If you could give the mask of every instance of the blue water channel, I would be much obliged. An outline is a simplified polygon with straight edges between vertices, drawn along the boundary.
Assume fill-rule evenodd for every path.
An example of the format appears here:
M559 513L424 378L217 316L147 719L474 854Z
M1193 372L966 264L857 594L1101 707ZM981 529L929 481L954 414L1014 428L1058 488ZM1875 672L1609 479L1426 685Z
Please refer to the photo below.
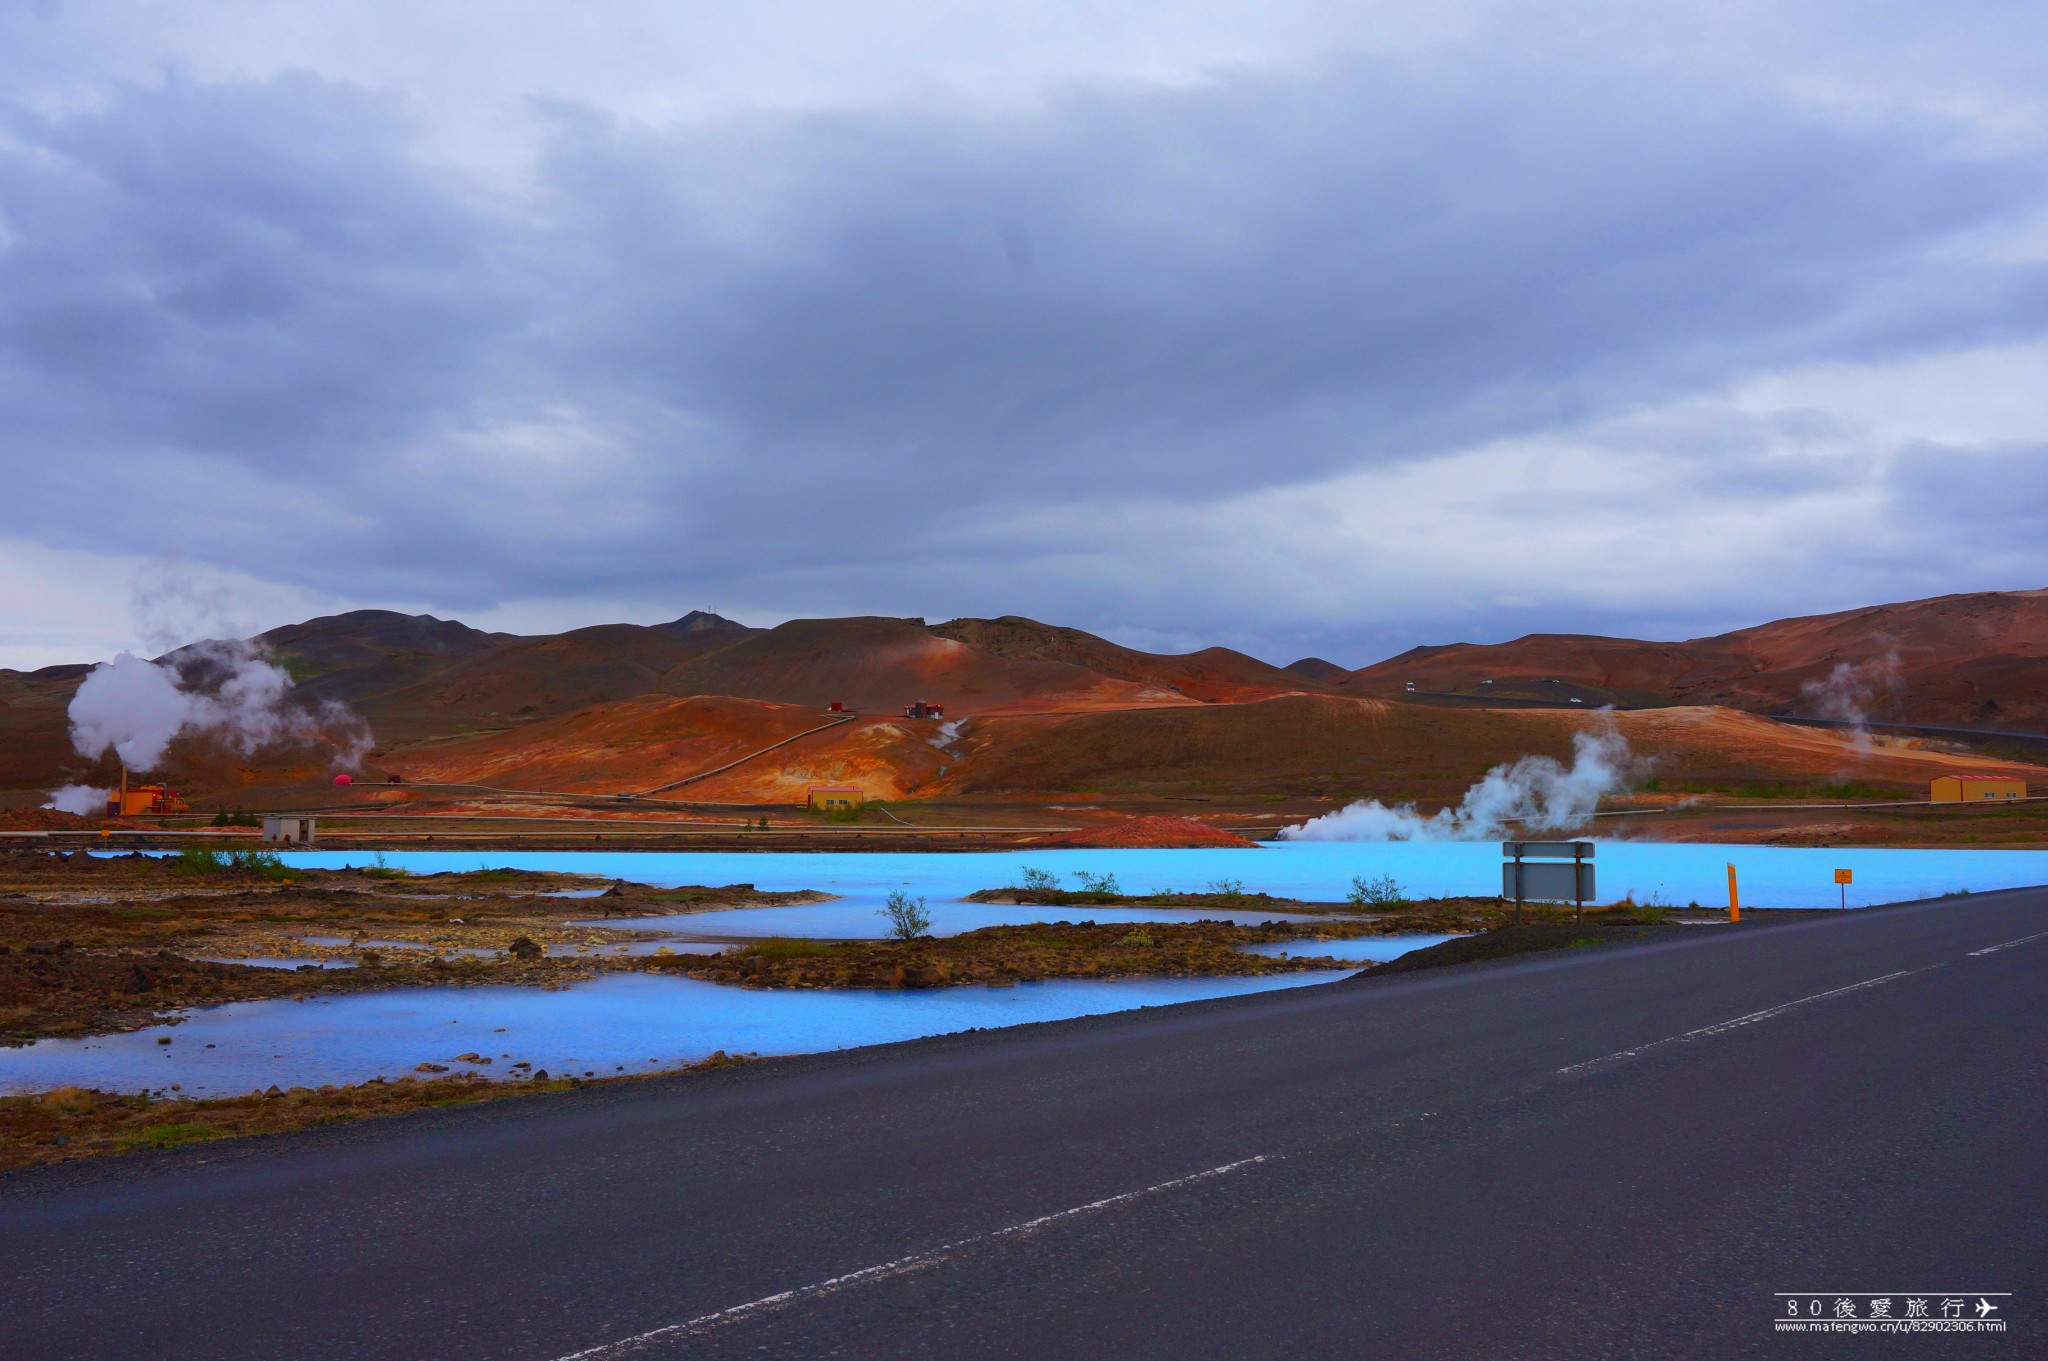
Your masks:
M1238 947L1243 952L1265 956L1316 959L1327 958L1350 962L1386 962L1413 951L1442 943L1457 937L1445 935L1398 935L1332 940L1307 940L1257 943Z
M146 1091L203 1097L401 1077L423 1062L503 1080L544 1069L555 1077L655 1072L696 1062L716 1051L776 1055L833 1050L973 1029L1000 1027L1300 986L1344 976L1339 972L1313 971L1254 978L1075 980L917 990L753 990L676 977L617 973L555 991L515 986L407 989L312 999L241 1003L195 1010L183 1024L80 1040L44 1040L23 1048L0 1049L0 1094L78 1085L113 1091ZM466 1052L493 1060L489 1065L459 1059Z
M1186 850L1063 850L979 853L382 851L385 863L422 872L502 867L586 873L658 885L751 883L764 890L819 889L839 895L844 901L814 909L747 909L753 921L778 923L765 934L878 935L883 926L874 912L891 888L922 896L947 930L971 918L981 925L1008 920L1045 920L1048 912L1105 921L1152 919L1105 908L1030 909L1021 919L1008 907L967 905L957 915L951 905L971 891L1015 884L1025 866L1054 873L1071 889L1075 873L1113 874L1124 892L1201 891L1222 880L1240 881L1245 890L1315 901L1342 900L1354 877L1392 876L1410 896L1495 895L1502 884L1498 842L1407 842L1399 843L1273 843L1255 848ZM1602 839L1596 854L1599 898L1711 906L1726 904L1726 865L1736 865L1746 906L1824 908L1839 905L1834 869L1850 868L1849 907L2048 883L2048 850L1813 849ZM369 852L311 851L284 855L293 864L324 869L373 863ZM1276 913L1201 911L1196 915L1264 919ZM771 911L797 914L777 919L759 915Z

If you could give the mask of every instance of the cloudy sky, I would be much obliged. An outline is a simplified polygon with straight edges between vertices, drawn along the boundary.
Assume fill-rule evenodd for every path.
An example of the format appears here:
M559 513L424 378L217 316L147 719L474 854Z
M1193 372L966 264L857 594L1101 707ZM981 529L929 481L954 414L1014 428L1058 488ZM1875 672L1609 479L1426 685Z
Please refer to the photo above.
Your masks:
M2012 2L1238 3L1060 0L549 4L420 0L0 0L0 665L36 666L376 604L528 632L710 608L755 624L814 614L1031 614L1154 648L1225 642L1280 662L1311 652L1354 665L1416 643L1567 629L1672 637L1882 600L2048 582L2048 5Z

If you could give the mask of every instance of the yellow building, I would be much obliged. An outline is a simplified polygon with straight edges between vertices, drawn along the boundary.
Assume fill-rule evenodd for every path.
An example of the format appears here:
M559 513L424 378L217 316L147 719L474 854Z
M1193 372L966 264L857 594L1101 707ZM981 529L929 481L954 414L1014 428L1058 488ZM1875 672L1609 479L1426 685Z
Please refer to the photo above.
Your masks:
M1989 774L1959 774L1938 777L1931 781L1930 800L1938 802L1976 802L1986 800L2007 800L2027 797L2027 787L2023 779Z
M129 817L147 815L162 815L186 811L187 805L177 792L164 784L149 784L123 788L110 794L106 810L107 817Z
M815 785L808 788L807 807L813 811L842 811L861 808L864 798L861 787L846 785Z

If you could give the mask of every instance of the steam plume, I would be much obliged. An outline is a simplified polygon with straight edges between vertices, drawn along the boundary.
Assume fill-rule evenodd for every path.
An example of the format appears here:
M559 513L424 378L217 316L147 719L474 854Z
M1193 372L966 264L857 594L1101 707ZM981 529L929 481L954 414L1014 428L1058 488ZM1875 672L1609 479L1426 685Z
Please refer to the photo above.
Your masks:
M1515 823L1521 832L1557 832L1578 829L1591 820L1602 795L1623 789L1638 762L1624 738L1611 727L1598 732L1580 732L1574 735L1574 763L1568 768L1548 756L1529 756L1495 767L1467 791L1458 805L1425 818L1410 805L1388 806L1377 800L1363 800L1282 833L1283 839L1305 841L1421 841L1498 839Z
M82 816L96 817L104 813L113 790L104 788L72 784L51 791L49 800L43 807Z
M91 670L74 696L68 710L73 746L85 757L97 760L111 750L131 771L143 772L159 767L172 740L182 735L204 735L243 755L280 742L318 742L333 747L335 764L355 768L371 744L367 725L342 706L330 703L308 706L295 701L289 676L244 642L207 642L180 651L173 660L154 662L126 653Z
M1867 750L1871 744L1867 726L1881 690L1886 701L1895 708L1900 695L1901 685L1897 653L1893 649L1880 658L1856 664L1837 663L1825 679L1805 682L1801 688L1802 696L1817 710L1820 717L1847 723L1851 728L1853 741L1859 750Z

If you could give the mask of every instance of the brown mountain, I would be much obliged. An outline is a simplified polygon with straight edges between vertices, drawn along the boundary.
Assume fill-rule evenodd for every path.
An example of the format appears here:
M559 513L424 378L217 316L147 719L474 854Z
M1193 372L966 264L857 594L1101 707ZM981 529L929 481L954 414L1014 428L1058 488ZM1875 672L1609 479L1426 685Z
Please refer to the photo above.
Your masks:
M1100 675L1172 692L1206 702L1239 702L1306 690L1327 690L1324 680L1274 666L1228 648L1214 647L1187 654L1151 654L1123 647L1079 630L1044 624L1016 615L991 619L959 618L931 629L934 634L957 641L990 655L1013 659L1064 663Z
M1642 728L1642 740L1691 752L1672 769L1776 770L1761 752L1777 741L1794 767L1844 768L1829 749L1807 751L1779 725L1724 730L1704 715L1733 710L1828 717L1858 704L1874 718L1991 729L2048 730L2048 590L1954 596L1783 621L1685 643L1537 634L1506 644L1422 648L1354 673L1312 657L1282 669L1224 648L1160 656L1019 616L927 623L888 617L798 620L764 630L699 612L655 626L615 624L534 637L488 632L434 617L361 610L273 630L256 640L293 673L306 698L344 702L370 723L381 746L370 767L479 783L564 781L564 789L645 788L806 730L807 718L838 701L862 720L802 738L767 761L697 787L700 797L782 797L808 779L872 781L874 794L1072 790L1100 784L1187 789L1310 783L1430 793L1525 751L1563 751L1569 729L1500 715L1498 700L1542 701L1582 712L1603 703L1694 714L1682 728ZM87 667L0 672L0 788L37 791L85 773L66 740L65 707ZM206 752L176 750L173 778L199 785L262 783L275 773L258 760L221 774ZM914 699L947 705L947 718L975 720L964 731L900 717ZM1438 702L1441 694L1493 713L1454 714L1381 699Z
M1333 686L1341 686L1352 674L1349 670L1319 657L1305 657L1291 663L1283 669L1298 676Z
M1354 672L1343 688L1358 694L1393 697L1443 695L1528 701L1614 703L1628 708L1665 704L1710 704L1785 716L1841 718L1859 712L1873 720L2025 731L2048 731L2048 590L1961 594L1778 621L1717 636L1678 642L1656 642L1585 635L1534 634L1503 644L1420 648Z

